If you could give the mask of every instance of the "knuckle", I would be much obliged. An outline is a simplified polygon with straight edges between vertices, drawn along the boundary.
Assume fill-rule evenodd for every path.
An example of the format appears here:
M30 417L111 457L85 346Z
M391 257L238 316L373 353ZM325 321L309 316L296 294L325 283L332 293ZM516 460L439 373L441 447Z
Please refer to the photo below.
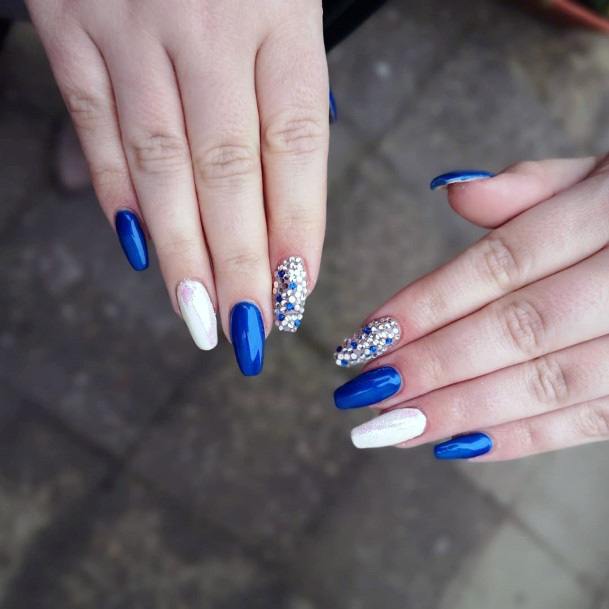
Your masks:
M600 439L609 437L609 403L606 399L601 402L593 403L582 407L579 415L577 424L580 432L585 438L594 439Z
M532 368L530 380L532 393L534 397L538 402L548 406L556 407L566 403L570 392L568 379L563 368L554 356L544 356L531 363Z
M501 307L499 315L507 337L513 348L528 357L539 354L543 348L546 331L544 319L537 307L528 300L519 299L511 302Z
M514 251L505 238L495 233L493 233L473 247L472 252L474 264L480 271L481 275L485 281L490 281L503 292L507 292L523 284L525 280L525 265L521 262L516 257Z
M188 166L188 147L183 137L168 133L150 133L129 144L129 148L138 170L145 174L158 175L179 171Z
M327 116L325 123L318 117L312 114L295 114L280 119L271 123L264 131L264 141L266 150L272 153L285 154L295 156L308 156L322 149L325 144L327 129Z
M104 114L105 102L102 97L79 90L68 91L64 94L65 102L75 126L79 131L84 132L94 129L101 121Z
M259 154L256 149L248 145L224 143L213 147L202 153L195 156L194 161L195 170L198 178L206 185L229 184L238 183L260 170Z
M221 259L217 267L219 272L229 275L236 273L242 274L251 272L253 269L262 268L264 262L261 253L254 251L240 251L240 252L228 254Z

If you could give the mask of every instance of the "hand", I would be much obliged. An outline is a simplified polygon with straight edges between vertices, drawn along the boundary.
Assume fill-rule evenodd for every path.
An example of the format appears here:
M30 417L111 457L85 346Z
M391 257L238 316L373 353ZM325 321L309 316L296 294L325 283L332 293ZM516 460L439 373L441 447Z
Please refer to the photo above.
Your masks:
M588 159L521 163L494 177L480 173L443 176L432 185L447 185L450 203L459 214L482 226L497 227L454 260L402 290L370 317L365 329L344 342L335 355L342 367L381 356L361 375L334 392L338 408L353 408L375 404L383 413L351 431L354 444L362 448L392 445L408 447L451 437L434 450L439 459L478 457L483 460L505 460L609 438L609 159Z
M130 263L138 271L148 266L145 233L149 233L156 247L161 269L175 311L183 316L199 348L212 349L217 343L215 310L219 310L224 332L232 339L239 364L244 374L258 374L262 367L264 340L274 321L283 330L296 331L302 317L305 296L316 282L324 234L328 122L328 77L323 40L321 0L278 1L190 0L174 5L163 0L74 0L67 2L28 0L29 11L45 46L58 83L77 130L90 167L93 183L106 218L114 225ZM277 285L278 296L295 295L295 306L273 295L273 270L290 257L294 257Z

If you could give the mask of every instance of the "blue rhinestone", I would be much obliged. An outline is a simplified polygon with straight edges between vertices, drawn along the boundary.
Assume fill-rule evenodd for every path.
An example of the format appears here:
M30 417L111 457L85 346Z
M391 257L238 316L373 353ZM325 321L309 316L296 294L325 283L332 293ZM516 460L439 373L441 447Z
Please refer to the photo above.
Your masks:
M388 337L387 339L386 337L385 343L388 345L392 344L393 340L392 338Z
M338 353L342 352L343 349L342 346L338 346L336 349L337 354Z
M294 304L292 303L287 303L286 308L288 310L293 310L294 308Z
M357 348L357 342L353 341L350 344L353 349Z
M298 328L301 326L302 320L295 320L294 323L295 327Z
M279 271L278 272L278 276L281 278L283 278L285 274L285 271L281 270Z
M346 360L341 360L341 365L344 367L348 365L348 361Z
M286 320L285 319L285 315L283 314L279 314L278 319L280 321Z
M369 335L372 331L370 327L368 326L367 326L363 328L363 331L364 333Z
M288 289L295 290L297 288L297 284L295 282L291 282L288 287L290 288Z
M283 301L282 300L282 296L281 295L277 295L276 297L276 301L279 302Z
M370 347L370 351L373 353L376 353L377 349L377 347L373 345Z

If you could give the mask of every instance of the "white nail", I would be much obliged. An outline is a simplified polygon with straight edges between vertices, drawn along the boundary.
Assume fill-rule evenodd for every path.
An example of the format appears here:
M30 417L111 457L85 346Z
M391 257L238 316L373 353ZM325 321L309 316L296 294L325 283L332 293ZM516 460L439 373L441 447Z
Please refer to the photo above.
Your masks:
M217 344L217 324L215 312L207 290L200 282L188 279L181 281L177 288L177 298L181 314L197 347L203 350L212 350Z
M358 448L373 448L389 446L393 446L420 436L424 432L427 420L423 412L414 408L404 408L391 411L381 415L351 430L351 438L354 445Z

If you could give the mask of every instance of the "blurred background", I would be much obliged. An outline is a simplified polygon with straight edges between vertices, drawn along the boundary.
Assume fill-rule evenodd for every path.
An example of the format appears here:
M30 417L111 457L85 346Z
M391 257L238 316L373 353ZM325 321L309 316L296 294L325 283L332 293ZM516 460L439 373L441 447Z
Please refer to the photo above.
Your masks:
M485 465L436 463L429 448L356 452L348 438L348 429L369 415L334 411L331 391L348 377L332 363L332 349L372 310L398 288L453 256L482 233L453 215L442 195L428 192L428 179L445 170L473 167L495 171L516 160L609 151L609 37L561 27L494 0L393 0L329 55L331 79L341 118L332 128L328 234L320 284L310 300L300 334L270 336L264 375L253 380L240 377L227 342L211 353L197 352L182 322L172 313L156 267L141 275L131 272L90 191L66 197L52 182L52 150L65 113L37 38L28 23L13 26L0 57L0 438L0 605L8 609L457 609L498 608L607 609L609 605L609 446L597 445L507 464Z

